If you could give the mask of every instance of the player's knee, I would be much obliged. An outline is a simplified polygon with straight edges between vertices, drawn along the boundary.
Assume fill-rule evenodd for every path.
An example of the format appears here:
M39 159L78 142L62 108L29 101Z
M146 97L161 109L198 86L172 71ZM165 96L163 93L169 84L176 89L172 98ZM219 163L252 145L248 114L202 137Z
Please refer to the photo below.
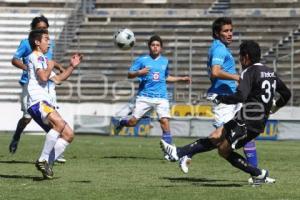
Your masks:
M63 131L61 135L62 138L70 143L73 141L74 137L74 133L72 129L66 124L66 126Z
M135 126L136 125L138 120L137 119L133 117L134 118L132 118L128 121L128 125L131 126Z
M32 118L27 118L23 117L22 119L22 123L26 125L29 124Z

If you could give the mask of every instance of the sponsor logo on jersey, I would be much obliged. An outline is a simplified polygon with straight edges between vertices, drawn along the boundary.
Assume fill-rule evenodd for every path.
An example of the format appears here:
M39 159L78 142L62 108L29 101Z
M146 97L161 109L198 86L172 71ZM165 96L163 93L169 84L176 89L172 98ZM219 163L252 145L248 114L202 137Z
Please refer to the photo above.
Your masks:
M160 77L160 73L158 72L154 72L153 75L153 81L159 81Z
M276 77L274 72L261 72L261 78L269 78Z

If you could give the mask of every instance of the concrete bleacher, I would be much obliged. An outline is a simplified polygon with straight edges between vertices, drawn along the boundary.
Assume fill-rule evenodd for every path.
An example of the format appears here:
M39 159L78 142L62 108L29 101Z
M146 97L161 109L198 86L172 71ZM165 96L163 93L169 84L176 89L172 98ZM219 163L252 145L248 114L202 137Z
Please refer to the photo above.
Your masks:
M191 8L196 9L194 8L203 9L208 9L214 2L214 0L200 0L202 1L196 0L188 0L184 1L180 0L147 0L143 1L137 0L96 0L95 4L95 8L125 8L174 8L189 9Z
M239 0L230 0L230 8L233 9L243 9L248 8L246 9L253 8L272 8L270 9L279 8L299 8L300 6L300 2L297 0L249 0L245 1Z
M187 13L185 10L173 9L146 9L140 8L133 11L130 9L122 8L122 12L118 12L118 9L97 9L94 14L87 15L85 22L82 23L74 39L74 43L69 50L68 57L79 45L81 52L85 54L85 60L81 65L78 73L78 77L82 74L104 74L107 78L107 89L97 81L98 87L94 87L94 94L101 94L106 93L108 98L99 98L95 95L95 100L111 101L113 96L112 91L112 86L115 82L127 80L127 71L134 57L147 52L146 42L152 34L156 33L162 36L164 43L164 55L170 59L171 75L188 75L190 63L190 51L192 52L191 60L193 81L192 86L192 92L193 100L201 101L202 94L206 91L209 86L206 69L206 59L207 53L211 40L211 22L220 15L194 15L205 11L190 9ZM272 15L263 17L255 15L245 15L235 14L233 18L235 37L235 41L231 47L236 59L237 57L239 42L246 39L252 39L258 41L262 48L262 52L265 53L283 37L288 36L290 30L294 29L300 17L280 17ZM129 28L133 30L136 36L137 41L135 46L132 51L122 51L117 49L113 43L112 36L114 32L123 27ZM176 101L186 101L189 94L189 89L187 85L180 84L176 84ZM131 89L128 87L124 89L124 94ZM190 50L190 40L192 40L192 49ZM76 76L73 80L75 86ZM91 89L80 88L87 91ZM128 100L128 95L123 100Z
M28 8L26 3L19 1L1 1L2 5L5 3L9 4L9 6L1 6L0 9L0 101L10 100L11 101L18 101L21 89L18 83L21 74L21 70L11 65L11 61L12 57L16 50L21 40L27 37L30 30L30 24L33 18L42 14L48 18L50 27L49 30L51 39L56 40L59 36L69 15L72 10L70 7L70 9L65 7L61 8L60 5L57 7L48 2L48 4L51 8L44 7L40 7ZM33 3L46 2L44 1L32 0L28 3ZM19 3L25 4L25 7L18 7ZM54 3L63 1L57 0L59 1L53 1Z

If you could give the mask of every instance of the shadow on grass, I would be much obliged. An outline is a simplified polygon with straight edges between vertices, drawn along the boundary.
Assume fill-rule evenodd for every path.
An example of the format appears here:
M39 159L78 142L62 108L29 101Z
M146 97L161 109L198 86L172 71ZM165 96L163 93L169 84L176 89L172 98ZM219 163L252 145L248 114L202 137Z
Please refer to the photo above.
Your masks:
M161 160L163 159L155 158L144 157L130 156L109 156L105 157L102 157L102 159L129 159L144 160Z
M30 179L34 181L47 181L50 179L44 179L43 177L37 176L20 175L6 175L0 174L0 178L15 179ZM53 180L52 178L51 180Z
M168 180L172 182L188 182L192 184L193 185L207 187L241 187L245 185L245 182L244 184L240 183L219 183L222 182L227 182L230 180L214 179L200 178L182 177L177 177L173 178L169 177L164 177L161 179L165 179Z
M29 161L20 161L11 160L7 161L0 161L0 163L9 164L35 164L35 162Z

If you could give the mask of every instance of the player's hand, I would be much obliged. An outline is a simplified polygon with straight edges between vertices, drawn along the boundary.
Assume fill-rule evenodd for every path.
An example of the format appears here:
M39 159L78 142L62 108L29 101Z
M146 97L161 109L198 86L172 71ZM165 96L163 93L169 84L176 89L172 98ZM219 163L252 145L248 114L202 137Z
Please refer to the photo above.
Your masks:
M74 53L76 54L73 54L70 60L70 66L74 68L75 68L80 64L83 57L82 54L78 53Z
M280 109L276 104L276 100L274 98L273 100L273 104L270 111L270 114L274 114L275 113Z
M184 77L183 78L182 76L181 81L184 81L188 83L189 85L192 81L191 78L187 76Z
M146 67L138 71L138 76L142 76L148 74L150 70L148 67Z
M208 93L206 97L207 100L212 102L216 104L219 104L220 102L217 98L218 94L214 93Z

